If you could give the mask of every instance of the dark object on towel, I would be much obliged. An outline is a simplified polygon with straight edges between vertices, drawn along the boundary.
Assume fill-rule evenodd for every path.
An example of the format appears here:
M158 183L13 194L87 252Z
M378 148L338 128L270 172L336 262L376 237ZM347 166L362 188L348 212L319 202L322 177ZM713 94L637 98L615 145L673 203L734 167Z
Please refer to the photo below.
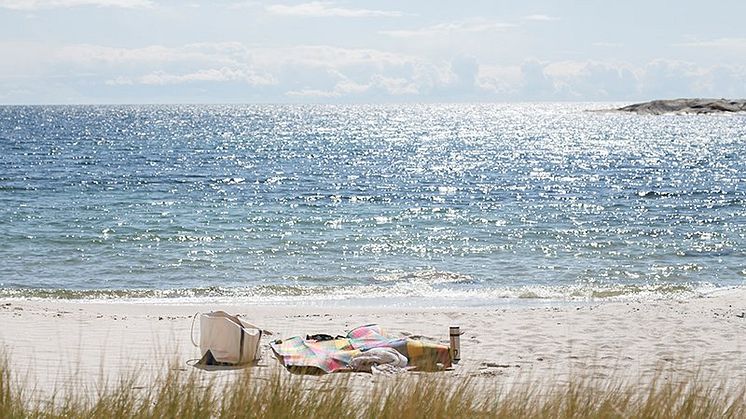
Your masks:
M327 334L316 334L314 335L308 335L306 336L306 340L321 341L326 341L338 339L343 339L347 337L339 335L335 337Z

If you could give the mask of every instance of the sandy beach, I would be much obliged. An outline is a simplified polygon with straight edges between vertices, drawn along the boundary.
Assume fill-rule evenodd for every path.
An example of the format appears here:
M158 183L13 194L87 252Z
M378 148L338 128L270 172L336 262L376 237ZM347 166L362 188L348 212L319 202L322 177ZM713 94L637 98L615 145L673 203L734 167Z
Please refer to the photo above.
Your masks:
M71 387L96 389L106 377L111 383L126 373L138 372L140 385L147 387L149 379L171 367L186 372L194 370L185 363L199 355L189 336L193 313L220 309L235 313L271 332L264 343L264 356L257 371L271 371L282 368L266 345L270 339L315 333L339 334L363 324L378 323L394 336L409 336L447 343L448 326L459 325L463 331L461 363L452 370L440 373L449 377L471 377L481 381L510 383L518 379L561 380L571 377L648 379L662 371L687 374L699 372L705 376L737 382L746 381L746 288L734 288L695 298L671 300L614 302L563 302L523 306L511 305L462 309L331 306L325 303L264 305L247 304L181 303L134 301L29 300L9 299L0 301L0 338L13 371L20 380L44 393ZM230 371L199 372L208 376L234 374ZM369 375L356 373L365 381Z

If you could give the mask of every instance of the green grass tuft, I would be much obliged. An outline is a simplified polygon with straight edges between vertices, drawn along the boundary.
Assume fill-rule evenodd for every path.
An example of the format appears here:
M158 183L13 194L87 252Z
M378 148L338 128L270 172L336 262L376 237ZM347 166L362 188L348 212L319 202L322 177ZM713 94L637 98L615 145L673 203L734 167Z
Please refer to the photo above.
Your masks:
M322 377L292 375L281 369L261 375L247 369L237 374L209 373L172 368L148 386L137 385L136 375L125 377L115 385L108 386L93 395L71 392L43 401L14 383L6 361L0 363L0 418L107 418L331 418L350 417L375 419L441 418L746 418L746 383L729 383L703 379L696 374L689 377L669 377L656 379L643 385L612 379L575 379L568 382L546 382L532 381L506 386L497 380L491 385L484 381L450 377L448 373L414 373L372 380L353 380L348 373Z

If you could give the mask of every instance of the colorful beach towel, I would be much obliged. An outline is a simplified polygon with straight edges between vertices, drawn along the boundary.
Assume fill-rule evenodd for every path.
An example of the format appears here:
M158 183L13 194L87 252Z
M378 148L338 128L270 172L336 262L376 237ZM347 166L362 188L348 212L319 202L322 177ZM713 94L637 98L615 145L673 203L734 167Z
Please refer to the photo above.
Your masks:
M290 369L315 370L328 373L339 371L351 371L350 362L353 357L369 349L379 347L391 347L409 359L409 365L427 369L434 369L438 364L445 368L452 366L448 346L425 342L407 338L391 338L386 336L378 325L372 324L359 327L349 332L345 338L321 341L307 340L299 336L270 343L271 348L283 365Z

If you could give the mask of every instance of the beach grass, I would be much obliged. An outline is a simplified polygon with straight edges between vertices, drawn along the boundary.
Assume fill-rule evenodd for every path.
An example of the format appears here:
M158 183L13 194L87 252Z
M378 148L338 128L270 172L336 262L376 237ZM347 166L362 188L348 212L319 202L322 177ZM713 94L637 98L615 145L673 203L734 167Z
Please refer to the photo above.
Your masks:
M221 381L221 373L208 373L172 368L146 386L138 385L135 373L92 394L83 391L59 393L45 399L37 396L24 385L16 384L5 361L0 366L0 418L11 418L316 418L473 418L746 418L746 383L731 383L702 378L695 374L678 380L674 377L658 378L642 384L620 379L575 379L552 382L525 381L508 386L496 379L493 384L449 377L447 373L408 374L375 380L371 385L358 389L348 373L329 377L298 376L279 369L264 375L253 374L250 368Z

